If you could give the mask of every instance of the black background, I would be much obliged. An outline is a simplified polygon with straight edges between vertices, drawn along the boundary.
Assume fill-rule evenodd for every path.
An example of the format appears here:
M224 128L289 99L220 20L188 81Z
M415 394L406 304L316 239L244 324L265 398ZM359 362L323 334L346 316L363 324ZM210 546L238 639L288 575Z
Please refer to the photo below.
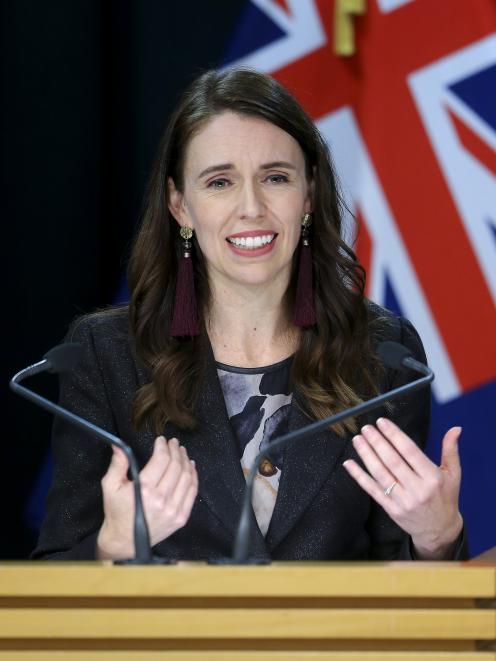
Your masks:
M69 322L77 315L114 302L124 272L130 241L140 216L142 200L155 149L170 112L184 86L203 69L217 66L222 60L246 0L112 0L11 0L2 2L1 78L2 174L1 241L4 253L4 291L2 353L2 449L0 558L26 558L35 543L35 534L23 520L26 503L48 449L51 417L8 391L7 382L14 372L37 360L64 336ZM51 396L56 396L56 384L53 376L31 382Z

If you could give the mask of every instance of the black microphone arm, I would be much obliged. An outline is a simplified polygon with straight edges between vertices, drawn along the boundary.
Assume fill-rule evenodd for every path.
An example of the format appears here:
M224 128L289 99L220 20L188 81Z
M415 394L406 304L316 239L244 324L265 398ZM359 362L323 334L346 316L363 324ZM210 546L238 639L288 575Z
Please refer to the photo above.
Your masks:
M118 563L120 564L165 564L167 560L154 556L151 551L148 528L145 519L142 499L138 465L132 449L118 437L112 434L19 384L23 379L45 371L53 373L68 372L80 361L84 352L81 344L71 343L56 346L46 354L43 360L20 371L11 379L9 384L12 391L48 411L87 432L94 434L109 445L118 447L126 454L134 487L135 505L134 537L135 549L135 558Z
M389 367L396 369L409 368L424 375L413 381L386 392L362 403L288 433L269 443L255 458L247 478L240 518L234 543L232 564L249 564L249 540L251 525L251 501L253 486L260 462L276 448L307 437L314 433L352 417L361 415L378 407L382 404L406 393L414 392L424 387L434 380L434 373L429 367L414 359L406 348L396 343L388 341L379 346L378 353L382 361Z

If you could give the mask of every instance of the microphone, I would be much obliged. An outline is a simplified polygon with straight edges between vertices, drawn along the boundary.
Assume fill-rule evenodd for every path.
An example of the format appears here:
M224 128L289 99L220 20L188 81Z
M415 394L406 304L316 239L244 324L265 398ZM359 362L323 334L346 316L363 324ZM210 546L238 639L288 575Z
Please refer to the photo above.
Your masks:
M43 359L37 363L27 367L16 374L11 380L11 389L13 383L16 384L25 378L47 371L51 373L61 373L70 371L81 361L83 353L82 346L76 343L68 343L56 346L46 353Z
M385 341L379 345L377 353L382 362L388 367L393 369L400 370L405 367L426 375L433 374L429 367L423 363L414 359L410 352L401 344L391 341Z
M288 433L269 443L254 459L247 479L238 527L236 534L233 551L233 557L224 561L225 564L253 564L259 561L249 559L249 538L251 526L251 518L250 514L253 485L261 460L276 448L287 444L293 441L301 440L322 429L340 422L348 418L364 414L401 395L419 390L434 380L434 372L427 366L413 358L410 353L403 345L391 341L387 341L380 344L377 352L382 362L388 367L398 370L407 368L424 375L409 383L386 392L362 403Z
M71 371L82 359L84 352L83 347L76 343L67 343L55 347L46 353L42 360L20 371L11 379L9 384L12 391L59 417L87 432L92 433L108 444L117 446L126 454L134 487L135 505L134 537L135 549L135 558L114 562L118 564L168 564L168 560L153 555L151 551L148 528L145 519L141 491L138 465L134 454L130 446L114 435L21 385L20 382L26 378L45 371L58 374Z

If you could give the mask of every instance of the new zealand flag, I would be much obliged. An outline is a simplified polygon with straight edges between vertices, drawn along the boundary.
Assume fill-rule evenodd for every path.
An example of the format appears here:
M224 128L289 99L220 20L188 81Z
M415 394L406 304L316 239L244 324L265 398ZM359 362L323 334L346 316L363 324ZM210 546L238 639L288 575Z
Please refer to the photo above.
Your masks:
M438 461L442 436L449 426L462 425L461 449L463 470L462 504L473 555L496 544L493 508L496 498L496 7L493 0L378 0L350 3L333 0L248 0L245 11L226 58L225 66L246 65L268 72L290 89L312 116L329 143L349 209L359 221L359 234L354 236L351 221L348 235L368 273L367 294L375 301L409 318L419 330L436 377L433 389L433 424L427 453ZM336 54L336 22L340 16L354 32L355 54L345 57ZM357 16L346 15L347 11L359 11Z

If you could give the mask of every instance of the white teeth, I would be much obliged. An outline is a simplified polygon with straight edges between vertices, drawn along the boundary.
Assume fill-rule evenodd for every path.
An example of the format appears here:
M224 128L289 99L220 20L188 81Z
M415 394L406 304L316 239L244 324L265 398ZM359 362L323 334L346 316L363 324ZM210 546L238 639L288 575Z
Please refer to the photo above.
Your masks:
M239 248L250 250L256 249L268 244L274 239L275 235L273 234L269 234L265 235L252 237L232 237L228 238L229 242Z

